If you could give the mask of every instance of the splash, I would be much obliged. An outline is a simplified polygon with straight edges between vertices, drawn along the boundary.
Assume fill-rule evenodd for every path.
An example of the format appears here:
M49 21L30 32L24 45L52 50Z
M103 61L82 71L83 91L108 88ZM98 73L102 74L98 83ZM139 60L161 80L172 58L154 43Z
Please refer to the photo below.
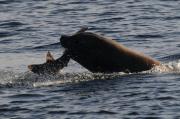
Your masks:
M56 75L39 75L29 72L21 73L17 73L5 71L1 71L0 74L0 87L37 87L48 86L52 86L61 85L69 83L76 83L93 80L104 80L111 79L119 77L123 75L125 75L125 73L113 73L109 74L97 73L84 72L74 73L63 73Z
M81 73L67 73L61 74L54 76L47 75L45 76L46 75L40 76L44 78L41 78L46 80L44 80L38 81L33 83L33 87L37 87L48 86L60 85L64 84L73 83L73 84L87 81L98 80L104 80L117 78L123 75L125 75L125 73L114 73L110 74L96 73L85 72Z
M148 73L146 72L153 73L153 72L157 73L155 72L160 73L180 73L180 60L176 60L178 61L173 61L166 63L162 64L158 66L153 67L151 70L147 71L144 72Z
M130 75L132 74L122 73L123 72L106 74L100 73L91 73L87 71L81 72L62 72L61 74L55 75L38 75L31 72L16 73L12 71L0 71L0 88L5 87L34 87L53 86L57 86L70 83L77 83L87 81L96 80L100 80L117 79L125 75ZM166 63L163 64L159 66L156 66L150 70L142 72L139 74L156 73L180 73L180 60L176 60L178 61L173 61Z

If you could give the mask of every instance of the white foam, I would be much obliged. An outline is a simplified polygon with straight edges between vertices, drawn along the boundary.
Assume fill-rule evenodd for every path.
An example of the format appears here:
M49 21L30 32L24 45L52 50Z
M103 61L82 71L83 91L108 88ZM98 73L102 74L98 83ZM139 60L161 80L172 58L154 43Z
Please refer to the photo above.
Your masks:
M12 87L15 86L38 87L54 85L58 85L70 83L78 83L83 81L96 80L118 79L118 77L120 77L124 75L130 75L122 72L116 73L107 74L99 73L91 73L87 71L79 72L72 72L72 71L68 73L67 71L65 72L61 72L61 74L55 76L53 75L39 75L29 72L20 73L16 73L12 71L2 71L1 69L0 74L0 85L2 86L11 85ZM166 63L163 64L159 66L156 66L150 70L142 72L140 73L180 73L180 60L176 60L178 61L173 61Z
M162 64L158 66L153 67L149 72L165 73L179 73L180 71L180 60L176 60L178 61L173 61L166 63Z

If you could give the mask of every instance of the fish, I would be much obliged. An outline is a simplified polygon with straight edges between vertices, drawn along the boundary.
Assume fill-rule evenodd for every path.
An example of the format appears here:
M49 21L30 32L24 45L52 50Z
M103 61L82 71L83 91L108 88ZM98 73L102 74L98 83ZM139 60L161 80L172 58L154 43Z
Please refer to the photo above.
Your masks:
M59 73L61 69L62 70L65 66L66 68L70 59L70 57L68 51L69 50L66 50L64 51L62 56L56 59L54 59L54 58L50 51L47 52L46 58L46 62L41 64L34 64L28 65L28 69L32 72L40 75L46 74L55 75Z

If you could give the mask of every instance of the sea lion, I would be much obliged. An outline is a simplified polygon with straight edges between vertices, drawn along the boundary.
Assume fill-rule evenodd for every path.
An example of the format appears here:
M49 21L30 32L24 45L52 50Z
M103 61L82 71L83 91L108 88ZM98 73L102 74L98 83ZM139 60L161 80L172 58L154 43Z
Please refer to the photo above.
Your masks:
M129 72L127 73L134 72L139 72L151 69L153 67L156 65L160 65L160 62L150 57L136 51L130 49L121 44L116 41L98 34L90 32L84 32L88 29L87 28L83 28L83 29L79 31L73 35L70 36L66 35L62 35L60 39L61 44L64 48L68 49L69 56L74 60L83 66L90 71L93 72L109 73L116 72Z
M33 72L33 73L40 74L56 74L67 65L70 59L69 54L68 56L68 52L66 49L65 51L61 57L55 60L52 55L48 50L48 52L46 56L46 62L42 64L36 64L30 65L28 66L29 70Z

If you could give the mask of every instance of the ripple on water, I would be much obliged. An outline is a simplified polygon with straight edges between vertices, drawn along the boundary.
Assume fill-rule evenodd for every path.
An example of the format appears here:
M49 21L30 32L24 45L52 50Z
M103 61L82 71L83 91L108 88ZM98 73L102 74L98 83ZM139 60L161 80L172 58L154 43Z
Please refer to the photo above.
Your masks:
M104 110L101 110L97 111L90 111L92 112L88 111L82 111L72 112L68 113L71 115L76 115L89 114L102 115L100 114L105 115L103 114L107 115L105 114L109 115L118 114L116 112Z
M52 115L57 114L67 114L69 112L67 111L63 110L60 110L56 111L48 111L48 114L54 114Z
M43 98L45 96L41 94L33 94L27 93L29 94L18 94L10 96L8 97L13 98Z
M32 111L26 108L16 107L11 107L9 108L0 108L0 113L3 113L8 112L8 113L12 112L16 112L23 111L21 112Z
M163 38L165 36L158 34L144 34L140 35L136 35L135 38Z
M0 3L1 4L8 4L12 2L19 1L17 0L1 0Z
M17 35L17 33L8 31L6 31L2 32L4 31L0 32L0 38L8 37L12 36Z
M0 24L0 28L6 28L19 27L26 24L24 24L24 23L16 21L4 21L6 22L1 22Z

